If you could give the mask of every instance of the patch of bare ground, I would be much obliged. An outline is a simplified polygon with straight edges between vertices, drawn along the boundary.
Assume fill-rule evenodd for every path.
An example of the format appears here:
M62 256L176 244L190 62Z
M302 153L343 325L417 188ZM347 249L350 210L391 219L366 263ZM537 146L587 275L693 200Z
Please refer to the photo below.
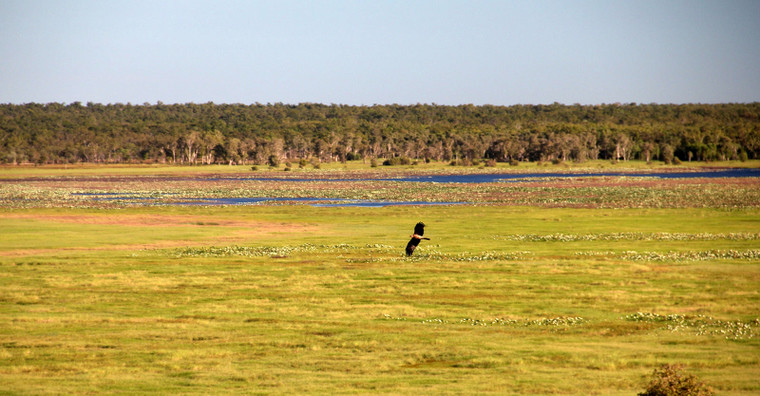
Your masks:
M260 237L282 233L299 234L313 233L319 229L317 225L312 225L239 219L234 220L208 216L156 215L140 214L121 214L115 215L101 214L38 214L16 213L0 213L0 219L25 219L61 223L91 225L108 225L130 227L218 227L227 228L223 235L217 235L199 240L158 240L149 243L131 244L111 244L93 247L71 246L63 248L47 249L13 249L0 251L0 256L11 257L52 254L58 252L69 251L140 250L212 245L242 243L247 243Z
M97 225L113 225L143 227L147 226L151 227L202 226L237 227L243 227L258 230L262 232L299 231L309 231L316 227L306 225L274 222L265 222L254 220L231 220L211 216L143 214L120 214L116 215L106 214L39 214L17 213L0 213L0 219L25 219L63 223Z

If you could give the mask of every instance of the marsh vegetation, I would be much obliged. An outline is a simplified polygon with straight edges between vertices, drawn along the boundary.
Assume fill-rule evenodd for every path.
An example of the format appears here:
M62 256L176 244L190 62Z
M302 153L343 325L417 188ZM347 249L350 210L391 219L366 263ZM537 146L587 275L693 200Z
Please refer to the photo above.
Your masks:
M14 394L107 393L214 393L295 394L375 393L632 395L645 390L650 373L664 365L681 365L721 395L748 395L760 392L760 320L760 203L758 178L665 180L630 178L587 178L473 185L378 181L305 182L243 180L224 168L25 168L3 168L0 193L0 390ZM94 200L80 193L115 193L172 200L179 197L256 196L469 201L465 206L316 207L297 202L191 206L140 203L135 200ZM409 232L417 221L425 221L428 240L410 257L403 255ZM356 179L358 170L337 166L303 174ZM266 170L267 175L283 176L286 172ZM193 177L210 174L228 176L223 178ZM415 168L388 172L416 173Z

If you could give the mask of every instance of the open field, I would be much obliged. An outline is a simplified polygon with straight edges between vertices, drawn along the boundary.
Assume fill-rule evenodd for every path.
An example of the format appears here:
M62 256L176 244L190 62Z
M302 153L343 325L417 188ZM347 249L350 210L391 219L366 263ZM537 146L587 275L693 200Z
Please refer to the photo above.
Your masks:
M167 168L160 172L133 169L94 168L70 174L44 168L1 168L0 179L24 178L22 182L0 182L0 394L173 393L333 394L366 393L633 395L644 390L648 375L662 363L681 364L723 396L760 394L760 182L757 178L665 181L636 178L596 178L474 185L431 185L383 181L317 182L153 179L151 175L228 173L219 169ZM145 197L158 192L164 197L260 196L469 201L473 204L448 206L348 207L315 207L304 204L212 206L143 205L136 199L94 201L75 194L97 192ZM401 253L415 222L426 222L426 240L411 259ZM362 172L355 163L357 169L306 171L323 175ZM417 172L401 167L389 172Z

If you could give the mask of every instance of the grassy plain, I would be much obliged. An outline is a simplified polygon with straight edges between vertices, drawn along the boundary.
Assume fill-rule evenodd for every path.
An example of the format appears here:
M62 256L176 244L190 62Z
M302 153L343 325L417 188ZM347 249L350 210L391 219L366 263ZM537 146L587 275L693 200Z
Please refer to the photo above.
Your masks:
M632 395L644 390L647 376L662 363L680 364L723 395L747 395L760 393L760 320L760 208L753 204L746 207L625 207L603 208L563 206L556 207L495 204L366 208L295 205L203 207L130 205L88 208L48 205L0 208L0 394L158 393L337 394L367 393ZM428 223L425 240L413 258L403 257L403 248L415 222ZM113 175L112 169L95 169L94 176ZM44 185L68 191L66 186Z
M690 162L679 166L666 164L660 161L645 162L641 161L624 161L614 162L603 160L595 160L583 162L563 162L558 164L535 162L521 162L517 167L504 163L496 163L494 167L479 166L467 167L449 166L446 162L432 161L428 163L421 161L405 166L378 166L376 169L386 174L411 170L418 171L468 172L479 171L491 172L496 171L527 172L544 171L549 172L567 170L595 170L602 169L606 171L682 169L721 167L742 168L760 168L760 160L709 162ZM251 171L251 165L209 165L177 166L169 164L113 164L109 165L91 164L60 164L56 165L22 166L0 165L0 176L5 178L37 176L89 176L152 175L212 174L232 174ZM371 170L369 159L356 161L321 163L318 170L311 163L301 168L296 163L290 164L291 173L316 172L336 172L355 171L364 172ZM256 173L282 171L288 164L283 164L275 168L260 165L256 167Z

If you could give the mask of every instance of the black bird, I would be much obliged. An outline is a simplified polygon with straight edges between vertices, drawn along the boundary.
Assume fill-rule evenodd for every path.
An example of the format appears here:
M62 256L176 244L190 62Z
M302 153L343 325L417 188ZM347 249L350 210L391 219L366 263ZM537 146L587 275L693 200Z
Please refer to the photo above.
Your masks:
M422 222L418 222L415 226L414 233L411 237L411 239L408 243L406 247L406 252L407 256L412 256L415 249L418 245L422 239L430 240L430 238L423 237L425 224Z

